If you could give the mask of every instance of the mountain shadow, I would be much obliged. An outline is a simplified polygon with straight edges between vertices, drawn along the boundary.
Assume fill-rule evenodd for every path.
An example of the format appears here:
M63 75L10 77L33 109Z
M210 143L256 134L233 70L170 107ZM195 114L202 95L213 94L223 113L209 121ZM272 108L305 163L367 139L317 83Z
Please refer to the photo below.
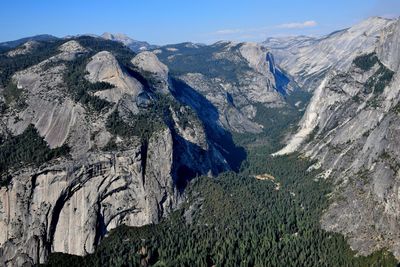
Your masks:
M172 93L175 98L182 103L192 108L197 114L202 122L206 132L207 138L212 141L227 161L231 169L236 172L239 171L242 162L247 158L247 154L244 148L236 145L233 140L232 134L230 132L223 128L219 121L219 111L209 100L190 86L181 80L173 77L171 79L173 87Z

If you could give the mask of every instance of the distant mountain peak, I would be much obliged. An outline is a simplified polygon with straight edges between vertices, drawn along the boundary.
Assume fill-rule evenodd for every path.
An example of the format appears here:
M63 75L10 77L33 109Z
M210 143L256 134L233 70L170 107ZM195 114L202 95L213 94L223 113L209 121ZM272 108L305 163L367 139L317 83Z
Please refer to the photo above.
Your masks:
M19 39L17 40L9 41L0 43L0 47L14 48L25 43L29 41L38 41L38 42L42 41L46 41L57 40L58 38L54 36L47 34L39 34L41 35L37 35Z
M132 51L137 52L145 51L157 48L159 46L149 44L149 43L144 41L140 41L133 39L127 35L123 33L116 33L104 32L100 37L104 39L119 42L130 48Z
M110 40L117 41L121 42L127 45L131 44L131 43L135 42L135 40L131 38L127 35L122 33L114 33L106 32L101 35L101 37L104 39Z
M296 78L296 82L311 91L315 90L322 81L325 74L331 70L336 69L344 71L350 67L353 60L360 52L364 53L373 52L376 48L377 42L384 30L395 24L398 20L379 17L370 17L349 28L333 32L320 38L315 38L305 39L301 36L288 38L269 38L261 44L272 51L278 64L291 75Z

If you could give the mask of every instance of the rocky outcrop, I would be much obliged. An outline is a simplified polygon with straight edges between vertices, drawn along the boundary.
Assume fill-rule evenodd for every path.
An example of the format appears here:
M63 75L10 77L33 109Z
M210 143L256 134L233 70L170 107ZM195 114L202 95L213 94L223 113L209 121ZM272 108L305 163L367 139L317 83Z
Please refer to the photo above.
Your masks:
M167 66L161 62L159 60L155 54L151 52L141 52L136 56L132 59L131 63L136 67L138 72L144 77L145 77L154 91L164 94L169 94L169 71Z
M12 57L18 56L19 55L23 55L31 52L31 51L39 46L39 43L35 41L28 41L21 46L15 49L8 52L7 51L7 56Z
M87 63L86 69L88 73L87 78L90 82L106 82L116 86L113 88L96 92L95 95L100 97L111 102L117 103L123 96L128 95L135 97L143 90L143 85L138 81L121 68L117 60L110 52L106 51L102 51L93 56L88 64Z

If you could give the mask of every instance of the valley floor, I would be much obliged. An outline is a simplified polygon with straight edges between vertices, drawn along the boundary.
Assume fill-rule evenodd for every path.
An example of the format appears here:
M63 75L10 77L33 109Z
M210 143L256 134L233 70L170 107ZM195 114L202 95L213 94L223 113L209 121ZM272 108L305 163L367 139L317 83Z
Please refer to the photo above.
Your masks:
M328 205L331 186L327 181L318 178L318 170L308 171L312 163L295 155L274 157L268 156L277 149L276 141L282 137L269 134L235 136L236 142L246 148L248 154L238 173L231 172L225 173L215 178L199 177L192 181L186 190L188 199L182 208L159 224L136 228L120 227L112 231L101 243L94 254L80 257L56 253L50 256L48 266L396 266L396 260L389 252L381 251L367 257L359 257L351 250L343 236L323 231L320 227L319 219L323 211ZM257 179L253 178L265 174L275 179ZM279 182L280 190L275 189Z

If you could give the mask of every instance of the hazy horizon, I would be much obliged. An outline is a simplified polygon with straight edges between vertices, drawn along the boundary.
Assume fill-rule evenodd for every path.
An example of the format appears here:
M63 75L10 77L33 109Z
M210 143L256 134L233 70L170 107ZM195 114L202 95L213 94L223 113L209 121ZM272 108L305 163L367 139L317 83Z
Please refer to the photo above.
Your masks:
M392 18L400 15L400 2L395 0L355 0L350 2L345 0L316 2L312 0L298 1L293 0L269 1L254 0L248 1L230 1L226 0L216 1L207 0L200 3L187 2L176 0L166 2L161 0L149 1L130 1L122 0L117 3L104 0L99 0L56 2L47 0L39 1L27 1L18 0L5 3L0 11L0 42L9 41L40 34L48 34L60 37L72 35L93 34L100 35L105 32L125 34L134 39L160 45L184 42L204 43L209 44L220 40L247 41L258 42L270 37L305 35L310 36L322 36L334 31L346 28L372 16L378 16Z

